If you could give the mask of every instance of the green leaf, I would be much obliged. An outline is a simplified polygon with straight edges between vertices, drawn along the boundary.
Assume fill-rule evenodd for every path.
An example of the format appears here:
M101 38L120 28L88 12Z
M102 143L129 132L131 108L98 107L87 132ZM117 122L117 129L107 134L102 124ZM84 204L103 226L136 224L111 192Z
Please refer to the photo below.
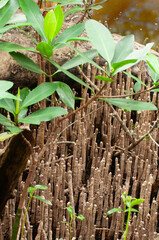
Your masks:
M110 78L104 76L98 75L94 77L96 78L94 79L98 79L105 82L105 83L109 82L113 82L114 80Z
M44 32L48 40L48 43L51 45L52 40L54 37L56 29L57 23L55 14L53 10L52 10L48 12L45 17L43 26L44 28Z
M130 64L134 64L133 65L137 63L138 60L136 59L127 59L129 60L125 60L121 62L113 63L112 66L113 67L112 76L116 75L119 71L120 73L122 68L122 71L128 69Z
M147 43L145 47L139 50L134 51L130 54L128 55L126 59L136 59L141 60L145 58L147 53L149 52L152 47L154 43Z
M19 0L20 5L26 17L28 22L31 22L35 24L33 26L34 28L45 41L47 41L46 37L44 33L43 24L44 20L41 12L39 7L38 6L33 0Z
M6 91L10 89L13 85L13 82L4 80L0 80L0 91Z
M9 0L6 5L2 8L0 10L0 27L2 27L6 24L13 14L17 11L19 7L19 3L18 0Z
M71 45L68 46L71 48L76 52L82 57L86 60L85 61L89 62L90 63L102 71L106 72L105 73L107 74L106 71L105 71L104 70L104 69L97 64L91 59L88 57L87 58L87 54L86 56L83 52L81 52L77 49L75 48Z
M33 198L37 199L49 205L53 205L52 204L50 201L46 200L39 196L33 196Z
M59 36L56 40L55 42L56 44L59 43L66 43L67 40L78 36L82 33L85 27L85 24L84 23L80 23L75 25L74 25L64 30ZM55 49L59 48L55 46L54 49Z
M42 190L47 190L49 188L47 186L41 185L35 185L34 188Z
M123 210L119 208L114 208L110 210L106 213L107 216L113 213L118 212L122 212Z
M12 24L17 23L21 24L26 23L27 25L26 21L27 23L27 20L24 14L25 13L19 13L17 14L12 16L8 22L6 23L8 24ZM30 25L32 25L31 23Z
M80 219L82 221L86 218L84 216L80 214L81 215L76 216L76 218Z
M68 1L64 0L56 0L53 2L60 3L61 6L64 6L69 4L73 4L76 5L74 4L83 5L83 1L81 0L66 0Z
M62 102L67 106L72 108L73 109L74 109L75 101L75 99L72 91L70 87L66 84L62 82L58 82L58 86L56 90L56 91L58 94Z
M73 210L72 206L69 206L65 208L67 209L69 213L71 218L73 218Z
M6 99L8 98L4 99L0 99L0 108L2 108L13 114L15 111L15 107L14 103L12 99Z
M151 92L159 92L159 89L158 88L156 89L151 90Z
M64 15L64 19L65 18L69 15L73 13L78 12L83 10L84 9L78 6L76 6L67 11L66 12Z
M0 9L6 5L6 3L10 0L0 0Z
M146 45L145 48L138 50L134 51L130 54L129 54L125 60L129 60L136 59L138 60L134 63L127 64L126 66L123 66L117 69L118 70L114 72L113 75L113 76L118 72L122 72L124 70L129 68L138 63L138 62L146 57L146 55L149 51L153 45L153 43L150 43Z
M14 95L9 93L9 92L0 91L0 99L4 99L5 98L10 99L21 100L15 96Z
M20 66L24 67L24 68L36 73L42 74L44 73L36 63L34 62L29 58L23 54L18 52L10 52L10 54L13 58Z
M138 212L139 214L139 211L133 208L131 208L131 212ZM129 208L124 211L125 212L129 212Z
M80 79L68 71L64 69L59 65L50 59L46 58L46 59L50 62L58 69L64 73L69 77L77 82L82 85L92 90L91 88ZM54 74L55 75L57 72Z
M115 45L114 40L109 30L102 24L97 21L93 20L88 20L85 24L86 30L89 37L93 45L97 50L102 57L108 62L109 66L110 68L111 66L111 62L113 58L115 49Z
M65 109L58 107L48 107L37 111L22 119L19 119L19 122L23 123L36 124L38 125L39 124L43 121L49 121L56 117L67 114L68 113Z
M54 12L56 19L57 24L55 32L54 37L59 33L63 24L64 18L63 12L61 7L59 6L61 5L57 5L54 11Z
M136 199L131 202L131 207L136 206L134 205L138 205L145 201L145 199Z
M136 93L141 90L141 84L137 82L134 84L134 89L135 93Z
M0 141L4 141L8 139L17 134L18 133L11 133L13 134L5 132L1 134L0 135Z
M87 60L80 55L78 55L68 61L64 64L62 66L63 69L67 70L73 68L82 64L88 63L87 62ZM83 55L87 56L85 57L88 58L92 59L97 55L97 51L94 49L90 50L89 50L83 53Z
M38 189L34 187L29 187L27 190L27 192L31 195Z
M156 83L159 79L159 74L155 73L151 67L149 66L148 65L149 74L154 83Z
M145 84L138 78L131 74L127 72L123 71L123 73L137 81L139 83L145 86L146 88L146 84Z
M5 116L1 114L0 115L0 123L5 126L7 127L8 126L12 126L12 122L7 118Z
M155 55L151 54L147 54L146 56L146 60L151 69L157 74L159 75L159 63L158 59Z
M105 101L111 104L121 108L126 109L129 111L136 111L151 110L155 110L156 112L157 108L155 105L154 105L150 103L146 102L139 101L128 99L114 98L110 99L112 98L108 99L102 99Z
M37 45L36 49L42 54L47 56L48 57L54 56L53 55L53 48L51 47L52 46L45 42L41 42Z
M13 43L7 42L0 42L0 51L9 52L17 51L21 50L25 50L30 51L37 52L36 49L32 48L29 48L23 47L19 45Z
M124 37L119 41L118 42L115 47L115 51L114 56L112 60L112 63L115 63L123 61L129 54L133 52L134 46L134 35L129 35Z
M29 26L33 24L29 23L23 23L22 22L15 24L11 25L7 25L7 26L0 28L0 33L4 33L11 29L24 26Z
M86 9L90 10L88 9L98 10L104 8L100 5L96 5L98 6L91 6L88 8Z
M24 108L29 106L46 98L51 95L55 92L57 87L57 83L54 83L46 82L44 83L43 83L38 86L31 91L29 93L26 97L23 103L22 104L21 108Z
M73 37L75 38L71 38L66 41L66 42L79 41L90 41L89 38L83 37Z

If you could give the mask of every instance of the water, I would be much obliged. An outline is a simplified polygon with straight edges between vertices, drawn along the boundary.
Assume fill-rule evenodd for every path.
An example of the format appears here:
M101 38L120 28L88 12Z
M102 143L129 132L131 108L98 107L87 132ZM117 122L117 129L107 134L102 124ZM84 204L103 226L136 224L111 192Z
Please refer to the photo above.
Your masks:
M103 5L102 3L103 8L99 10L94 12L93 18L97 20L101 20L103 24L106 20L108 26L112 33L117 33L121 35L135 34L135 40L143 44L147 41L148 42L155 42L155 47L159 46L159 0L107 0ZM96 0L97 3L100 0Z

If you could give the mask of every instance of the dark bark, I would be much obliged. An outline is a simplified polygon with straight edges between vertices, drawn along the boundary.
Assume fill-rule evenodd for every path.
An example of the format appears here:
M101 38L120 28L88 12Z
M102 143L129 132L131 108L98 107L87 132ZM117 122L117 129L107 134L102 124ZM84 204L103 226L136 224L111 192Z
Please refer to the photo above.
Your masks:
M1 219L2 215L6 202L10 198L20 176L25 169L30 153L31 155L31 150L34 143L34 139L31 131L30 131L26 129L24 131L15 136L11 139L6 147L0 157L0 217Z

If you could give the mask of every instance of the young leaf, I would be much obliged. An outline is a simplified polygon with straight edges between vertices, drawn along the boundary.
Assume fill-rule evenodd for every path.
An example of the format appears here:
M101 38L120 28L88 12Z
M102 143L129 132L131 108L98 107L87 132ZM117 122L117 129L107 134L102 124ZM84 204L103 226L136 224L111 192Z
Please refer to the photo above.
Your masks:
M67 209L69 213L71 218L73 218L73 210L72 206L69 206L65 208Z
M150 103L146 102L139 101L128 99L114 98L110 99L112 98L108 99L102 99L105 101L109 103L118 107L120 107L129 111L136 111L151 110L155 110L156 112L157 108L155 105L154 105Z
M70 87L66 84L62 82L58 82L58 86L56 90L56 91L58 94L62 102L67 106L72 108L73 109L74 109L75 101L75 99L72 91Z
M35 124L39 125L42 121L49 121L56 117L67 114L68 113L65 109L58 107L48 107L37 111L22 119L19 119L19 122L24 123Z
M0 42L0 51L9 52L17 51L21 50L25 50L30 51L37 52L36 49L32 48L23 47L19 45L13 43L7 42Z
M50 201L46 200L39 196L33 196L33 198L37 199L49 205L53 205L52 204Z
M145 199L136 199L131 202L131 207L136 206L134 205L138 205L145 201Z
M119 208L114 208L110 210L106 213L107 216L113 213L118 212L122 212L123 210Z
M84 216L80 214L81 215L76 216L76 218L80 219L82 221L86 218Z
M93 20L88 20L85 24L86 30L89 37L93 45L97 50L102 57L108 62L109 66L110 68L111 66L111 62L113 58L115 49L115 45L114 40L109 30L102 24L97 21Z
M56 29L57 25L57 22L55 14L53 10L49 11L45 17L43 26L44 28L44 32L48 40L49 45L51 45L52 40L55 34Z
M42 190L44 190L48 189L48 187L43 185L35 185L35 187L34 188Z
M114 56L112 60L112 63L115 63L123 61L129 54L133 52L134 46L134 35L129 35L124 37L119 41L118 42L115 47L115 51Z
M29 58L23 54L18 52L10 52L10 54L17 63L21 66L33 72L37 73L42 74L44 73L36 63L34 62Z
M61 5L57 5L54 11L54 12L56 19L57 24L56 29L54 35L54 37L58 34L61 29L62 25L63 25L64 17L62 9L60 6Z
M155 55L151 54L147 54L146 56L146 60L151 69L157 74L159 75L159 63L158 59Z
M0 27L2 27L6 24L7 24L8 21L14 13L18 10L19 6L19 1L17 0L9 0L6 5L2 8L0 10Z
M27 192L31 195L38 189L34 187L29 187L27 190Z
M3 91L1 90L5 91L9 90L13 85L14 84L10 81L0 80L0 90Z
M21 108L27 107L46 98L51 95L55 92L57 87L57 83L54 83L46 82L44 83L43 83L38 86L31 91L29 93L24 100L22 104Z
M52 46L45 42L41 42L37 45L36 49L42 54L45 55L50 58L52 55L53 57L53 48L51 47Z
M33 28L34 26L34 28L45 41L47 41L45 34L44 35L43 24L44 20L41 12L39 7L38 6L33 0L19 0L20 5L29 23L30 22L34 23Z

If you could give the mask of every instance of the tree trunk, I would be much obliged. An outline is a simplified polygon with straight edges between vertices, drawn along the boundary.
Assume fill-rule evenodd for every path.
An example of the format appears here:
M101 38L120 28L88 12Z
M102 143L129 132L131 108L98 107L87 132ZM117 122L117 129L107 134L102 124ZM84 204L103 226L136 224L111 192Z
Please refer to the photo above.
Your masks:
M31 131L30 131L26 129L24 131L13 137L11 139L1 155L0 156L0 217L1 219L2 215L5 205L7 201L10 197L20 176L26 167L29 155L30 155L32 150L30 149L32 148L34 143L34 139Z

